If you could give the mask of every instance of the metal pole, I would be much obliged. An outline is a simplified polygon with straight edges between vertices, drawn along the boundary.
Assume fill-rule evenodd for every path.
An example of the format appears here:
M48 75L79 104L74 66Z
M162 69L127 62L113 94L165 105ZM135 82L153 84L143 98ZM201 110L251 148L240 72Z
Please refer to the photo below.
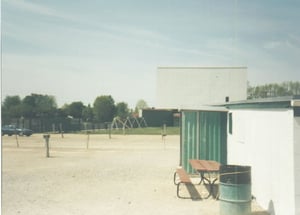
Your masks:
M64 134L62 124L61 122L60 125L61 138L64 138L63 132Z
M46 157L49 158L50 157L49 152L49 141L50 135L48 134L44 134L43 136L45 140L46 152Z
M107 133L108 131L109 139L111 139L111 131L113 124L109 122L107 122L105 123L106 127L105 126Z
M109 135L109 139L111 139L111 128L112 124L110 122L108 125Z
M19 148L18 136L16 132L15 135L17 146Z
M166 149L165 139L167 134L166 127L166 123L164 123L162 129L162 137L164 144L164 149Z
M90 133L91 132L87 131L87 146L86 146L88 150L89 146L90 134Z

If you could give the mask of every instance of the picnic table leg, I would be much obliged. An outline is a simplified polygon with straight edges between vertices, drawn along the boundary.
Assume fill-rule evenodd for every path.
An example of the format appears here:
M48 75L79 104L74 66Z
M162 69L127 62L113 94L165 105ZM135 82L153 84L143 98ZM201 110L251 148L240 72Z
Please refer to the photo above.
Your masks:
M182 198L179 194L179 187L181 183L178 183L177 186L177 196L178 198Z
M200 179L199 185L203 182L204 185L208 185L208 195L204 197L206 199L210 197L212 193L213 189L212 188L213 184L214 183L216 179L214 181L212 184L211 181L207 178L206 178L204 174L206 173L202 172L200 174L201 181ZM208 183L205 183L206 182Z
M211 192L213 195L213 188L215 184L215 183L218 179L219 178L215 178L212 183L211 186ZM217 199L218 199L218 192L214 198Z
M201 175L201 180L199 184L201 184L202 181L204 185L208 185L209 187L208 192L209 192L208 196L205 197L205 199L209 198L213 193L213 188L215 184L215 182L219 179L217 178L216 178L212 181L206 177L205 177L203 172L199 175Z
M174 183L174 185L178 185L178 183L176 183L176 180L177 172L175 171L173 179Z

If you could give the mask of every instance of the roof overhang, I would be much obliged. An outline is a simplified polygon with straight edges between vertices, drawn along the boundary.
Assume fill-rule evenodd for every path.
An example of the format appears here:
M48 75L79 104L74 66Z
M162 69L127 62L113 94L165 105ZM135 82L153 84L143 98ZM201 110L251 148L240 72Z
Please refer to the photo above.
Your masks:
M289 96L285 97L278 97L270 98L254 99L242 101L232 102L230 102L223 105L229 109L264 109L283 108L287 108L300 107L300 96Z
M228 112L228 109L226 107L218 106L200 106L196 109L180 109L180 112L189 112L189 111L193 112L197 111L196 112L200 111L215 112Z

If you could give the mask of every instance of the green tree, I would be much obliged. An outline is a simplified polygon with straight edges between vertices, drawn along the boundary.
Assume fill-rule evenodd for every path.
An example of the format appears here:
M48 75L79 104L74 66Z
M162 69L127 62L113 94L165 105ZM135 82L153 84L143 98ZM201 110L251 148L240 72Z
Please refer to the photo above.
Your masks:
M92 107L91 108L90 103L88 106L83 109L82 114L82 119L86 122L92 122L94 118L94 115Z
M141 99L139 100L138 100L136 104L135 110L136 114L140 109L142 109L148 108L148 105L145 100Z
M79 101L75 102L73 102L69 105L65 105L64 108L64 109L67 115L71 116L75 118L81 119L82 118L82 114L85 107L83 103Z
M124 102L119 102L121 103L117 103L116 108L116 116L121 117L119 118L124 119L129 116L129 111L128 104Z
M290 90L291 91L293 95L300 95L300 82L289 82L289 86Z
M61 108L57 108L54 113L54 115L57 119L58 118L62 119L67 118L67 112L66 114L65 109Z
M36 109L37 109L35 100L33 96L26 96L22 101L22 108L23 116L27 118L34 118L36 115Z
M256 86L254 87L250 87L252 86L248 85L248 99L259 98L278 97L282 96L286 96L299 95L300 93L300 82L284 82L282 83L274 83Z
M113 98L109 95L104 95L102 96L98 96L95 100L93 105L93 109L95 120L99 122L111 122L113 119L115 112L115 106Z
M22 101L22 108L23 116L29 118L47 116L45 115L50 115L54 112L57 107L56 101L54 96L36 94L32 94L30 95L25 97Z
M9 123L11 118L18 118L22 116L22 113L21 100L19 96L6 96L2 104L1 117L2 115L2 122Z

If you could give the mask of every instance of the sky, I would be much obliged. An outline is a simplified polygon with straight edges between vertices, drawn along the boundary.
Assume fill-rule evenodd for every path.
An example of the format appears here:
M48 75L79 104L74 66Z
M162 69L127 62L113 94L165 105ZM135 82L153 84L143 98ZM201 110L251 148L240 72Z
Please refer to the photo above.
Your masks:
M268 83L288 81L300 81L300 1L294 0L281 1L277 0L253 0L249 1L229 0L224 1L210 0L105 0L78 0L72 1L50 0L1 0L1 80L2 100L7 96L18 95L22 98L33 93L55 96L58 106L78 101L92 105L97 96L111 95L116 102L126 102L131 108L135 107L137 100L144 99L150 107L155 107L156 97L156 84L157 66L248 66L248 80L251 86Z

